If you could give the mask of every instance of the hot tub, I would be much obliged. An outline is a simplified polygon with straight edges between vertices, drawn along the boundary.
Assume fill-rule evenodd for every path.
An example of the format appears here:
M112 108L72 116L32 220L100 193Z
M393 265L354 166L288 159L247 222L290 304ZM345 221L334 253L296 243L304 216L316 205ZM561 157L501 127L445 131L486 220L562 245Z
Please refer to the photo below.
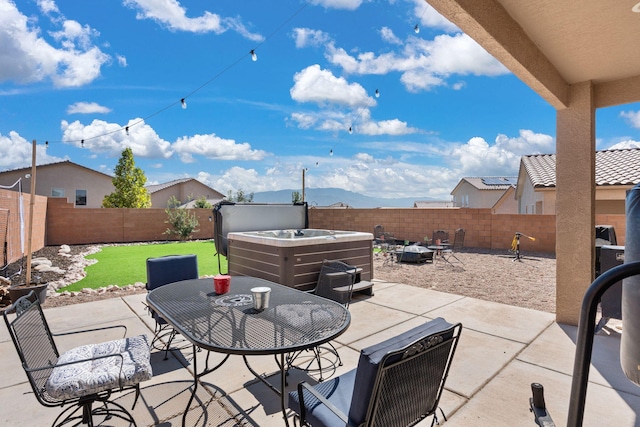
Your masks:
M321 264L324 259L339 260L361 268L360 279L370 281L373 277L373 254L372 247L373 237L371 233L351 231L311 229L281 229L275 230L232 232L227 234L227 243L229 274L259 277L302 290L312 289L316 284Z

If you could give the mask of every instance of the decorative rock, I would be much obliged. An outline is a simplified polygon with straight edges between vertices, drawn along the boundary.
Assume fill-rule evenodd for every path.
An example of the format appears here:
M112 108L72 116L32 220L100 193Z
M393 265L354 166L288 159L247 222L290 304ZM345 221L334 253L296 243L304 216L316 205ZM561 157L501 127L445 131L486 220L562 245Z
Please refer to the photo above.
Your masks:
M43 265L51 266L52 264L52 262L45 258L40 257L32 259L31 263L32 267L37 267Z
M58 253L61 254L67 254L71 252L71 247L70 249L69 245L64 244L62 245L61 245L59 250Z

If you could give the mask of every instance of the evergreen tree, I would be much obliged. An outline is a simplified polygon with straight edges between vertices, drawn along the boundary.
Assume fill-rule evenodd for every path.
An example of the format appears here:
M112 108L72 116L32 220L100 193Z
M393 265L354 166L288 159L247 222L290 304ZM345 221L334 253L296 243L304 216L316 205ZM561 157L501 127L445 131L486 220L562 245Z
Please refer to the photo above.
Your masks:
M115 176L112 181L115 191L108 195L103 199L102 206L106 208L147 208L151 206L151 201L149 193L144 186L146 182L146 177L144 173L140 168L136 168L132 150L127 147L122 153L121 157L115 169Z

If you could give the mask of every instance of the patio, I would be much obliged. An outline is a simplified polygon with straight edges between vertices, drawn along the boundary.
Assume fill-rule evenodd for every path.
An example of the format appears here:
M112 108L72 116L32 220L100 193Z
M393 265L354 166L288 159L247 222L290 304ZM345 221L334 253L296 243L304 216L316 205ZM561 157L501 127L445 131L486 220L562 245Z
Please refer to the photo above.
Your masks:
M528 408L531 382L544 384L547 406L558 427L566 424L577 327L556 324L553 314L393 283L376 282L374 297L360 297L350 305L352 325L335 343L345 364L337 370L338 374L356 367L360 349L402 332L427 320L440 316L451 322L462 322L463 332L440 405L449 419L447 426L517 426L535 425ZM221 369L204 377L188 419L188 425L248 426L283 426L277 396L252 377L239 356L232 356ZM585 425L640 426L636 408L640 408L640 389L625 378L619 366L620 334L606 328L596 336L586 406ZM190 348L181 352L176 351L165 361L161 352L152 352L153 379L142 384L142 393L133 414L139 426L179 426L193 380L190 370L192 354ZM152 336L153 323L143 304L146 295L141 294L87 303L46 309L45 314L54 332L59 332L111 324L126 324L129 335L143 333ZM0 356L3 367L0 385L0 400L4 409L0 418L0 424L19 426L50 425L61 410L42 407L32 394L3 321L0 330ZM252 357L252 365L258 372L275 373L278 369L272 356ZM289 389L308 376L295 370L289 377ZM130 392L117 399L129 410L134 395ZM92 338L94 342L115 338L104 331ZM81 343L59 340L59 348L63 350ZM197 353L198 363L206 357L205 351ZM431 425L429 419L418 425ZM212 354L214 361L221 358Z

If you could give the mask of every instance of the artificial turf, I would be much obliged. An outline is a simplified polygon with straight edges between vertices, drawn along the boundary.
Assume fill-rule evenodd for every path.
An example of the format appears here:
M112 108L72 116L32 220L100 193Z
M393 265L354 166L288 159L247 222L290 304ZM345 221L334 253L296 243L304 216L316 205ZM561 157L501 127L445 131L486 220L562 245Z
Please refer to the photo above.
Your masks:
M95 289L111 285L123 286L139 282L146 283L146 258L170 255L196 254L198 258L198 269L200 275L213 275L218 274L218 261L214 241L203 241L172 242L151 244L133 245L103 246L100 252L86 256L87 259L95 259L99 262L85 267L86 277L79 281L60 289L59 291L79 291L84 288L90 288ZM220 261L222 271L227 272L227 260L222 255Z

